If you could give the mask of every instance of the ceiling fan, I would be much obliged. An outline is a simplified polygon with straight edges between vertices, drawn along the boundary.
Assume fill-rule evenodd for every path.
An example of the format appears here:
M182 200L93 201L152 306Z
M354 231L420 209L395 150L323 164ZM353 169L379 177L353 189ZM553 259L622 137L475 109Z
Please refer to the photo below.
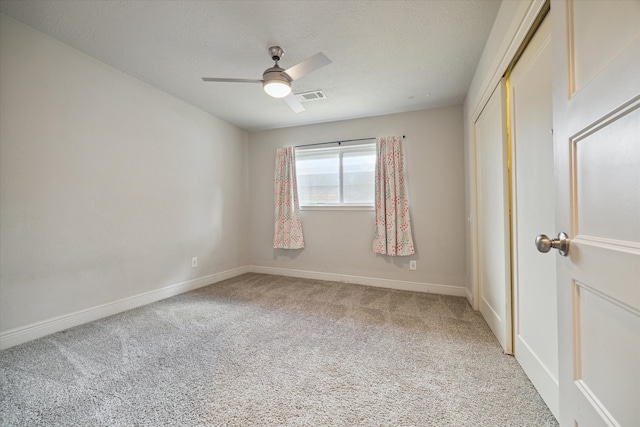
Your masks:
M285 70L278 65L278 62L285 53L284 49L279 46L271 46L267 49L271 57L275 62L274 66L264 71L262 80L252 79L221 78L205 77L201 79L206 82L258 83L262 83L266 93L275 98L283 98L292 110L297 113L305 110L292 91L291 86L291 82L299 79L309 73L332 63L323 53L318 53L295 65Z

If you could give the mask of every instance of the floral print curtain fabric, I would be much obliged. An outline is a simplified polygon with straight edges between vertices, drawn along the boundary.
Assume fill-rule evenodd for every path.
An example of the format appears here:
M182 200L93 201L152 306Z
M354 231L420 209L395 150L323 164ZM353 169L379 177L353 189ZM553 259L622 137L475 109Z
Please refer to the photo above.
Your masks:
M375 236L373 244L373 253L385 254L391 256L407 256L415 253L411 229L406 183L404 170L403 145L402 136L377 137L377 156L375 174Z
M297 182L295 164L295 150L293 146L278 149L276 155L274 181L275 214L274 223L274 248L289 249L299 249L304 248L304 241L299 206L297 188Z

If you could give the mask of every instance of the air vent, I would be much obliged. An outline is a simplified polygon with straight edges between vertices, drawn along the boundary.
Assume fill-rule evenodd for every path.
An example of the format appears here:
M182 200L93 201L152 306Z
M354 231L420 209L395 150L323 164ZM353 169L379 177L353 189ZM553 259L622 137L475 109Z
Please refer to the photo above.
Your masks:
M315 90L313 91L306 92L302 93L299 93L295 94L297 98L301 103L319 100L326 99L326 94L321 90Z

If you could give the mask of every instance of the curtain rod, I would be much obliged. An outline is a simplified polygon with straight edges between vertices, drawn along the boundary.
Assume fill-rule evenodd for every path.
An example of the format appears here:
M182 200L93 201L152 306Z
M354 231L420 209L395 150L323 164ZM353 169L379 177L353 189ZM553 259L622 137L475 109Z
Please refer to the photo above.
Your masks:
M320 145L332 144L336 144L337 143L339 145L344 142L348 142L361 141L367 140L376 139L376 137L371 137L367 138L361 138L357 139L341 140L327 142L315 143L294 146L295 148L311 146ZM406 135L402 135L403 140L405 136Z

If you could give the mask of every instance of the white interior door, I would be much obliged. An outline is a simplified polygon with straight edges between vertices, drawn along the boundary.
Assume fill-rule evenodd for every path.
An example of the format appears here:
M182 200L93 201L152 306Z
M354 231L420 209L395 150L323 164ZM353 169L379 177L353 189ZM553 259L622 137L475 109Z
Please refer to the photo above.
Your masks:
M640 426L640 1L558 1L552 1L554 96L554 136L557 184L556 229L547 232L566 231L571 238L569 256L552 255L557 261L559 344L560 420L562 426Z
M508 87L510 112L512 171L513 183L512 187L513 291L514 355L556 418L559 416L558 389L558 364L556 282L555 258L538 252L534 244L535 238L541 230L555 230L555 188L552 125L551 21L547 16L510 74Z
M509 217L507 161L508 157L507 149L506 122L505 83L503 79L498 85L475 123L477 218L479 305L480 311L506 353L512 354L510 255Z

